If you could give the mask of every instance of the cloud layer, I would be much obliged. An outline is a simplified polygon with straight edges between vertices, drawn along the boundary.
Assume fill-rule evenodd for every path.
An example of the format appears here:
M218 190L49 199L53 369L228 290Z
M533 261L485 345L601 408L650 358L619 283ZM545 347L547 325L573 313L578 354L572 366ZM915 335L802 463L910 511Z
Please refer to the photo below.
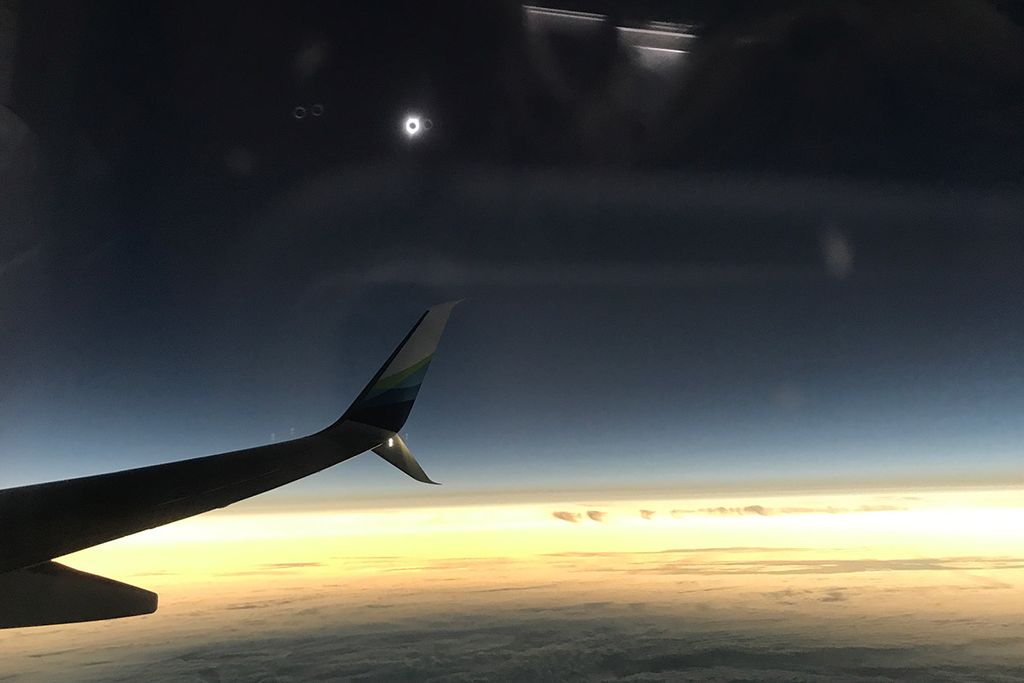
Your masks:
M773 632L758 631L742 620L688 623L668 615L606 603L584 603L572 606L469 613L459 610L391 621L356 623L339 621L336 614L316 613L315 628L306 613L306 626L274 633L266 628L253 637L186 638L136 653L127 645L97 653L85 667L73 672L76 680L226 681L233 680L298 680L537 681L778 680L871 682L882 680L1013 680L1024 638L966 638L955 651L939 643L903 642L886 645L830 644L779 619ZM845 599L837 589L820 600L835 603ZM58 671L55 680L73 678Z

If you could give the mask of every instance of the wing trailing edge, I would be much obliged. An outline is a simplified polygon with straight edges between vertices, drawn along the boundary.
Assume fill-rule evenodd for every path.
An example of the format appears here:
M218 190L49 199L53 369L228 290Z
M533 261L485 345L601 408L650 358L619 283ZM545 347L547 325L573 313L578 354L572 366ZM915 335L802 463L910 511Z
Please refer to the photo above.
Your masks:
M152 592L107 578L80 571L52 561L28 568L0 574L0 628L11 628L60 624L111 619L154 613L157 609L158 595Z

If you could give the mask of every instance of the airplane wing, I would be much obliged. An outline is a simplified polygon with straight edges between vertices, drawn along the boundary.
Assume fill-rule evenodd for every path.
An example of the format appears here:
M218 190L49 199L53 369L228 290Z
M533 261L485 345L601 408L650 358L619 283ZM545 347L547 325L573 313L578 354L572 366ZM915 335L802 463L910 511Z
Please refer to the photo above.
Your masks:
M310 436L265 446L119 472L0 490L0 627L65 623L150 613L156 610L156 596L147 591L68 568L50 560L82 549L228 505L278 487L371 450L417 480L432 483L397 434L406 421L455 302L430 307L346 411L334 424ZM82 599L70 603L61 597L72 591Z

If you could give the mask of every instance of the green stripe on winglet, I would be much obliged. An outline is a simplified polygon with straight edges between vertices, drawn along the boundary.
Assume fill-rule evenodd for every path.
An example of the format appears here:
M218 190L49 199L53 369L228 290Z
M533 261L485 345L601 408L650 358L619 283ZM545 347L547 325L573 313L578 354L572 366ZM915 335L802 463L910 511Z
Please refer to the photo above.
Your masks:
M382 377L373 387L370 393L371 396L387 390L399 384L405 379L429 364L432 358L432 354L408 368L397 373L386 377Z

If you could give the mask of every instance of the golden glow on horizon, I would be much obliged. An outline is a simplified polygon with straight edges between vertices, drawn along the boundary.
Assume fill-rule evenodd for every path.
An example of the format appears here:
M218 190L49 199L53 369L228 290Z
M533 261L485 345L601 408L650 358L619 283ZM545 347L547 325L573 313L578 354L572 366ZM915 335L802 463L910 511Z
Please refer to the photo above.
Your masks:
M437 625L465 623L534 624L571 632L578 618L617 624L626 638L660 623L670 635L681 624L716 641L725 633L769 642L813 642L845 647L928 647L927 652L974 652L975 658L1024 662L1024 626L1018 617L1024 606L1024 497L1019 490L982 490L720 497L680 500L563 500L543 503L352 510L265 512L241 506L177 523L62 558L67 565L158 591L161 605L156 614L113 621L0 631L0 652L10 653L6 664L29 680L52 679L58 671L70 682L85 670L102 680L150 670L155 663L178 662L179 670L197 672L210 664L189 654L249 647L268 638L311 642L326 632L336 637L401 628L425 638Z
M558 553L647 553L684 548L764 548L808 557L889 559L930 557L1013 556L1024 546L1024 499L1018 489L765 497L758 500L718 498L660 501L553 502L546 504L491 505L352 511L335 510L262 513L229 510L197 517L71 555L61 560L73 567L154 588L171 584L242 582L257 576L263 582L276 571L315 576L357 575L455 558L503 558L522 561Z

